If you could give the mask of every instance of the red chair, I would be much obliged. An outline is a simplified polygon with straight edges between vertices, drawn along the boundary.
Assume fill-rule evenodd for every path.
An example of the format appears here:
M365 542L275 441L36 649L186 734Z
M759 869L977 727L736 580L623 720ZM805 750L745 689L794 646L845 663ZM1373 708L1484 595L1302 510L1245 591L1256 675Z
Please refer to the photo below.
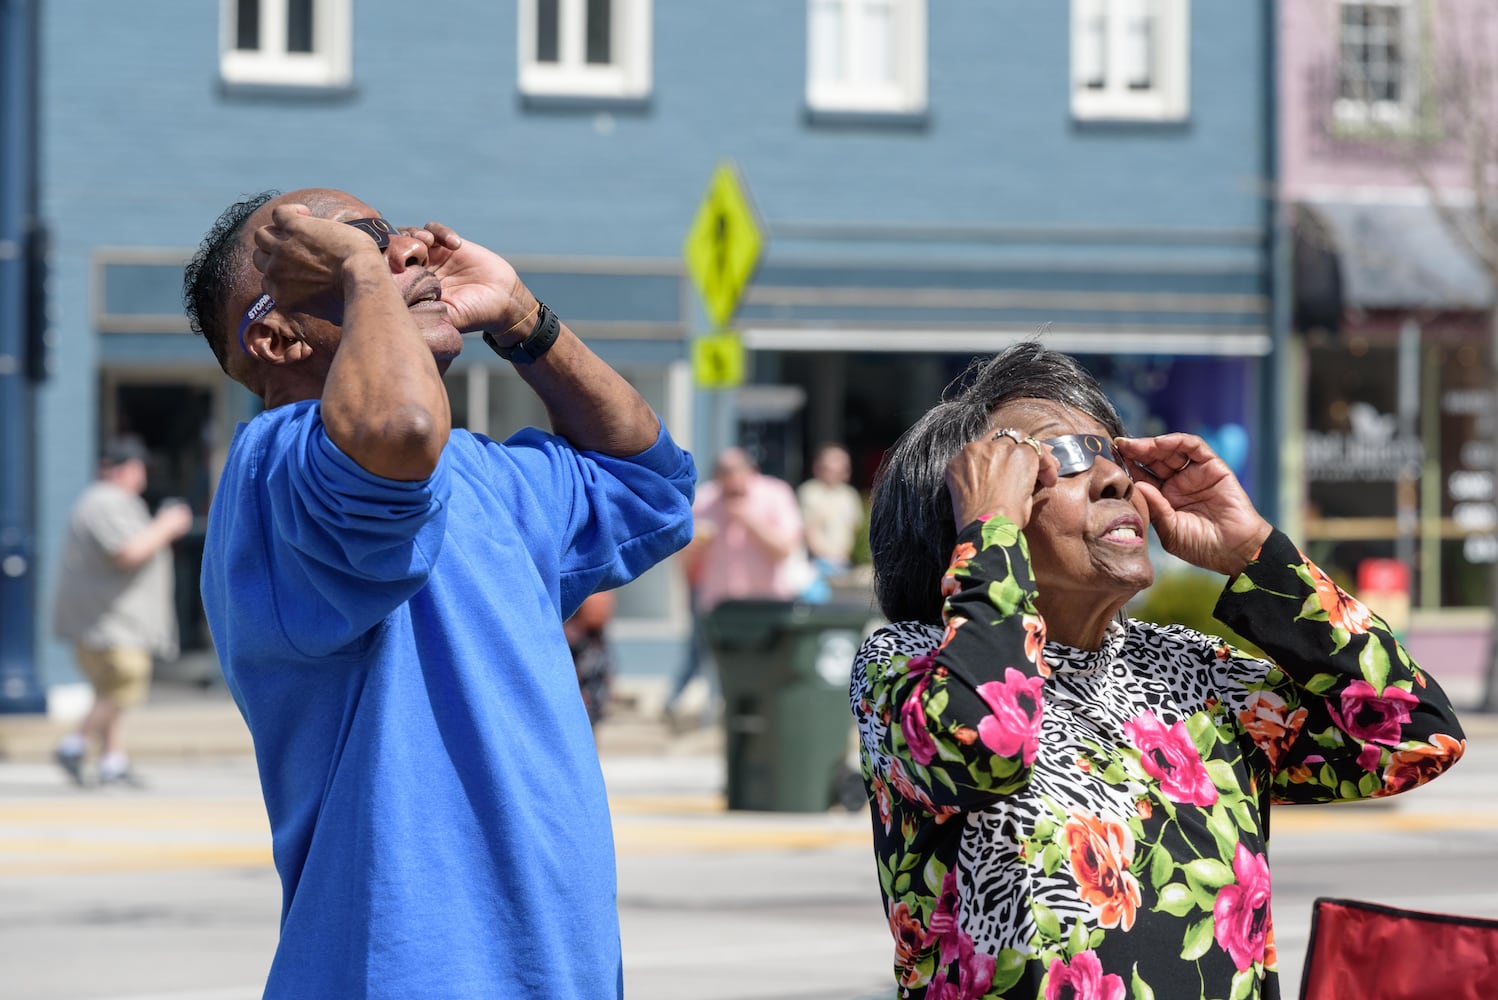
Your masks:
M1353 900L1321 898L1315 899L1300 1000L1493 1000L1498 997L1498 920L1407 910Z

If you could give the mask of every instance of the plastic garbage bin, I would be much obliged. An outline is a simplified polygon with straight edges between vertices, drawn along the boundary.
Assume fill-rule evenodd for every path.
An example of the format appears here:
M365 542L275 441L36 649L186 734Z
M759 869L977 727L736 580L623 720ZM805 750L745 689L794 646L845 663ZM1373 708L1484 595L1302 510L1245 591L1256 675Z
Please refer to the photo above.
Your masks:
M728 809L818 813L846 799L852 769L848 764L852 725L848 691L852 661L871 613L867 607L770 600L723 601L703 621L707 640L718 668L723 696Z

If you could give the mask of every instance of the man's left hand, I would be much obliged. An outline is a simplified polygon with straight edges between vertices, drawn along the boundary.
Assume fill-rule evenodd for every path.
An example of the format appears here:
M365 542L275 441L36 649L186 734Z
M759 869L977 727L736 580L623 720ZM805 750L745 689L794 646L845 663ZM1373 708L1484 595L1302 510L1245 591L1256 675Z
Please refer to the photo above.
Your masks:
M1166 551L1191 564L1233 577L1245 568L1273 529L1259 514L1229 466L1197 435L1174 433L1153 437L1116 439L1115 443L1125 460L1136 463L1135 486L1145 498L1152 522Z
M519 323L536 308L536 300L520 280L514 268L501 256L476 243L463 239L448 225L430 221L423 227L402 227L402 232L425 243L428 250L427 265L442 281L442 298L454 327L465 333L486 330L502 333ZM518 341L527 331L519 331Z

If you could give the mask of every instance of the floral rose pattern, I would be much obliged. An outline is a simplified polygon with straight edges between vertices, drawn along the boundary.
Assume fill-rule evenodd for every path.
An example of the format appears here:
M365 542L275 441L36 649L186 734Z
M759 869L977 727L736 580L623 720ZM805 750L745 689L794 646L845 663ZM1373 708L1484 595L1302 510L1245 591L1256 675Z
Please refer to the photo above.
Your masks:
M1241 842L1236 848L1233 864L1234 882L1219 889L1213 908L1214 935L1217 942L1230 956L1239 971L1247 970L1256 962L1262 962L1270 936L1270 879L1267 861L1263 854L1251 854Z
M1045 1000L1124 1000L1125 988L1122 979L1117 974L1105 974L1098 958L1093 952L1087 951L1075 956L1069 964L1060 959L1053 960L1044 994Z
M1074 813L1064 826L1063 834L1072 871L1078 885L1080 897L1097 909L1100 927L1120 927L1127 931L1133 926L1140 899L1140 886L1129 870L1134 848L1132 835L1126 825Z
M1221 595L1216 616L1267 652L1258 659L1192 630L1135 621L1110 626L1101 650L1077 650L1047 640L1023 532L1005 518L993 515L963 529L942 586L945 626L893 622L867 639L854 665L851 698L859 729L880 888L886 903L898 996L923 1000L1127 1000L1192 996L1255 998L1278 995L1265 833L1267 812L1275 802L1314 803L1397 794L1435 777L1461 757L1465 738L1440 687L1413 663L1378 616L1342 591L1277 531Z
M1241 727L1267 756L1271 766L1277 768L1285 752L1296 740L1308 714L1305 708L1290 710L1285 700L1273 691L1262 690L1253 693L1238 718Z
M1173 802L1209 806L1217 801L1217 790L1208 776L1200 756L1181 721L1167 728L1150 712L1129 721L1124 731L1141 753L1141 765L1147 773L1158 781L1162 790Z
M1026 766L1033 761L1041 725L1043 708L1040 694L1043 678L1029 677L1013 668L1006 670L1004 682L988 682L977 687L976 692L993 712L979 722L978 732L985 745L995 753L1007 757L1020 753Z
M1461 756L1465 749L1465 739L1458 740L1444 734L1434 734L1430 744L1420 745L1394 752L1389 763L1383 773L1383 787L1373 795L1382 796L1396 794L1424 783L1447 768Z
M1397 742L1410 718L1410 707L1419 705L1419 698L1397 688L1388 688L1381 694L1365 681L1359 680L1354 682L1341 692L1337 706L1329 709L1339 728L1359 740L1385 744Z
M1331 625L1353 634L1367 633L1371 619L1371 613L1363 604L1343 591L1330 577L1306 559L1305 566L1314 582L1316 600L1327 615Z

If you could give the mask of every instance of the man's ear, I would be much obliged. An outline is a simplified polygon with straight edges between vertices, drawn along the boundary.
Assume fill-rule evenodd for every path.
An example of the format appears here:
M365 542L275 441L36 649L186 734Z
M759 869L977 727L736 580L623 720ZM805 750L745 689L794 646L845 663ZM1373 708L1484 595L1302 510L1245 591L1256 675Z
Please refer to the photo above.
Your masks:
M295 364L311 356L312 348L305 341L297 324L279 310L273 309L248 327L244 332L244 344L249 353L258 360L275 365Z

